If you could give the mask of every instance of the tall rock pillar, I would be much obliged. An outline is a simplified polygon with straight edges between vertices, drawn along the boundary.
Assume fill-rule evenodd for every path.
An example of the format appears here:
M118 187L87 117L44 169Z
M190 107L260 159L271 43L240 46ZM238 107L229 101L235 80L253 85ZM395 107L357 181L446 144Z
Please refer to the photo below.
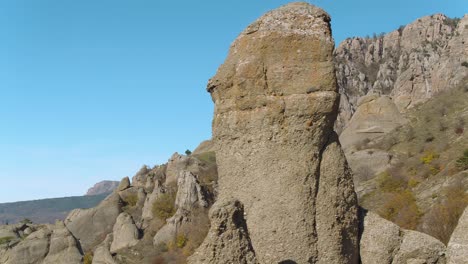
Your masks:
M249 26L232 44L228 57L208 85L215 107L213 126L213 139L215 143L219 176L219 204L237 201L243 205L243 219L237 217L235 222L246 221L241 233L248 231L248 235L240 237L252 245L246 247L255 258L239 258L242 263L358 263L357 202L349 169L333 128L338 110L339 95L337 90L332 53L335 45L331 35L329 15L321 9L305 3L292 3L266 14ZM190 263L221 263L223 258L216 255L225 254L214 237L223 230L223 225L216 225L195 255L190 258ZM229 243L225 238L221 243ZM236 224L230 228L244 225Z

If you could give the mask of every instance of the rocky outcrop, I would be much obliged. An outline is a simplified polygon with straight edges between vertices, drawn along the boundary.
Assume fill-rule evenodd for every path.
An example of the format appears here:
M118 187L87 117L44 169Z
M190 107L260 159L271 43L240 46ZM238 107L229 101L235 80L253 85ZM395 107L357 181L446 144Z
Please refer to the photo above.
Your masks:
M194 255L189 258L188 262L196 264L238 263L241 264L254 264L258 263L250 240L244 215L244 209L242 204L236 200L221 202L215 204L210 210L211 228L207 238Z
M361 97L369 94L390 95L393 101L400 112L426 101L441 91L452 88L461 81L468 72L468 68L461 65L468 60L468 26L468 15L464 16L461 20L451 19L441 14L436 14L421 18L406 26L387 34L370 38L351 38L344 41L337 47L335 54L338 84L341 95L340 112L336 126L340 132L347 124L359 107L358 102Z
M361 98L358 103L358 107L348 124L340 136L340 140L345 150L353 146L355 147L363 143L364 140L369 141L391 131L397 127L407 122L407 120L400 113L390 97L386 96L368 95Z
M447 247L448 254L448 264L460 264L468 262L468 208L466 208L464 212L460 218L458 224L451 237Z
M444 264L446 260L445 256L446 252L445 245L436 239L425 234L419 232L401 229L396 225L391 222L386 220L371 212L367 212L363 220L363 227L360 244L360 250L361 262L364 264L398 264L415 263L438 264Z
M89 209L77 209L72 211L65 220L65 224L71 232L79 241L84 251L86 252L101 243L105 238L107 234L111 233L115 224L117 218L122 211L121 208L122 202L118 193L113 193L97 206L97 207Z
M66 227L63 222L59 222L51 229L50 243L47 256L41 264L76 264L81 263L82 257L80 250L80 246L77 242L75 238Z
M93 257L92 264L116 264L116 263L112 256L110 252L110 241L112 240L110 235L108 235L101 245L98 246L94 252Z
M88 196L95 195L110 193L112 192L118 187L119 183L118 181L102 181L98 183L97 183L87 191L86 195Z
M128 177L124 177L120 182L117 188L117 191L123 191L131 187L130 179Z
M333 41L330 30L330 18L323 10L305 3L292 3L268 13L252 24L236 39L225 62L207 85L215 104L215 112L213 124L213 137L219 174L219 193L218 202L223 204L233 198L238 199L244 206L246 223L253 248L260 263L276 263L284 261L303 263L358 263L357 243L357 205L351 175L333 129L333 124L337 114L339 95L337 91L333 60ZM206 245L214 245L218 242L210 235L205 242Z
M135 246L139 242L140 232L136 226L131 216L127 213L123 211L118 217L114 226L113 231L113 241L110 248L110 252L112 253L122 249Z
M155 246L173 241L177 236L179 230L183 228L183 226L189 222L190 218L190 213L196 208L204 208L208 206L205 192L202 189L195 175L188 171L179 171L177 183L177 192L175 202L175 207L177 210L173 216L166 220L166 224L157 232L153 240Z
M0 263L5 264L16 264L20 263L29 264L80 264L82 261L82 256L79 245L76 240L62 222L59 222L55 225L49 225L38 227L38 230L28 235L23 235L17 244L9 244L10 249L5 251L0 254Z

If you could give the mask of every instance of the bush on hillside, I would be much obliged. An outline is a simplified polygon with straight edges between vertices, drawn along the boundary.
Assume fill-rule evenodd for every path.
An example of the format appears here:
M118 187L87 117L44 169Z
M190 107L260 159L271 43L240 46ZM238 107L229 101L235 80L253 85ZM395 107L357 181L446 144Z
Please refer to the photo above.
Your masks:
M424 217L421 229L424 232L438 239L447 244L456 226L461 215L468 204L468 195L465 191L462 184L458 182L451 185L444 190L445 195L444 195L443 199L433 206L430 210Z
M413 194L410 190L406 190L398 192L392 193L389 199L378 209L378 213L384 218L397 224L401 227L407 229L414 229L418 226L421 213L416 203L415 198Z
M93 257L93 253L92 252L88 252L84 255L83 260L83 264L92 264Z
M152 210L153 216L157 217L164 220L169 218L174 215L176 211L175 204L175 197L176 199L175 193L171 192L167 193L161 194L153 204L152 206Z

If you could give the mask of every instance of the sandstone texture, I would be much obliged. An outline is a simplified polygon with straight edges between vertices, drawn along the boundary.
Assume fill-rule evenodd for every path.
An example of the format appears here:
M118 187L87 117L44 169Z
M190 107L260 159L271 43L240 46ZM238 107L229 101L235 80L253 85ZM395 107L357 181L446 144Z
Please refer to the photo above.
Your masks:
M76 240L62 222L59 222L55 225L37 226L38 230L22 238L17 244L9 244L10 250L0 250L0 263L5 264L17 264L21 263L28 264L78 264L82 263L82 256L78 242Z
M128 213L124 212L118 216L115 224L113 230L113 241L110 248L111 253L115 252L121 249L135 246L138 242L139 236L140 236L139 231L134 222L131 216Z
M105 238L107 234L111 233L115 224L117 218L122 211L121 207L122 201L117 193L113 193L97 206L97 207L89 209L78 209L74 210L70 213L64 223L71 232L79 241L83 250L86 252L101 243Z
M417 263L434 264L439 263L441 264L446 263L446 248L444 244L436 239L420 232L405 230L371 212L367 212L363 220L363 227L360 244L360 250L361 262L364 264L396 264Z
M457 226L452 235L447 247L448 255L448 264L460 264L468 262L468 208L466 208L463 214L460 218Z
M94 252L94 254L92 264L116 264L115 260L113 259L111 254L110 251L110 245L111 237L112 236L108 235L101 245L98 246Z
M399 111L389 96L368 95L361 98L356 111L344 129L340 136L340 141L345 149L355 146L366 140L371 140L391 131L397 127L406 123L407 121Z
M244 215L244 209L242 204L236 200L216 203L210 210L211 228L207 238L195 254L189 258L189 263L200 264L237 263L240 264L254 264L258 263L250 240Z
M323 10L305 3L292 3L266 14L248 27L232 44L228 57L207 86L215 104L215 113L213 123L213 141L215 145L219 176L219 191L218 204L235 199L244 205L246 224L256 258L260 263L294 262L299 263L358 263L357 244L357 203L351 175L333 129L333 124L337 116L339 95L337 89L332 54L334 45L330 29L330 17ZM210 235L204 243L211 245L216 243ZM209 256L212 252L198 252L204 256Z

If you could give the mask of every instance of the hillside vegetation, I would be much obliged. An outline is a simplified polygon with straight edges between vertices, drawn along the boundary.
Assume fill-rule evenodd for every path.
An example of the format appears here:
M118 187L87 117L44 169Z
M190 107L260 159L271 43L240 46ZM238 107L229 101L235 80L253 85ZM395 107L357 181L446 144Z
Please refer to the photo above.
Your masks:
M370 152L377 150L387 151L393 159L391 167L385 171L370 177L369 183L374 185L374 190L363 196L360 202L363 207L377 212L382 216L396 223L405 228L423 231L447 243L460 215L468 204L468 196L466 192L468 188L468 138L467 134L468 110L468 79L465 78L459 86L441 94L424 104L418 106L405 113L409 122L380 138L376 140L367 142L361 148ZM356 175L363 180L369 175Z
M64 220L67 215L71 210L79 208L91 208L95 206L105 198L110 193L103 194L92 196L82 196L47 199L0 204L0 224L13 224L21 221L26 218L36 223L52 223L58 220Z

